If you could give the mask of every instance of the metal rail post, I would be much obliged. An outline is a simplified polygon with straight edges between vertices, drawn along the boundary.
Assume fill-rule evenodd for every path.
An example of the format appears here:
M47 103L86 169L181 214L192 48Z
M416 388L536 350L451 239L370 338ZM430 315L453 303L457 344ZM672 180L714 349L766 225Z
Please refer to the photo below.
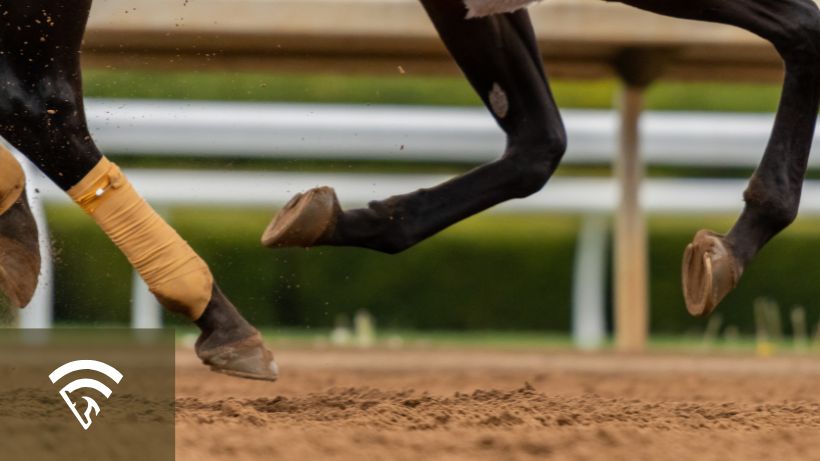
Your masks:
M606 282L605 278L606 270L606 257L609 217L604 214L591 214L583 218L576 248L574 271L573 277L572 318L572 332L574 345L580 349L589 350L597 349L602 346L606 338L605 305Z

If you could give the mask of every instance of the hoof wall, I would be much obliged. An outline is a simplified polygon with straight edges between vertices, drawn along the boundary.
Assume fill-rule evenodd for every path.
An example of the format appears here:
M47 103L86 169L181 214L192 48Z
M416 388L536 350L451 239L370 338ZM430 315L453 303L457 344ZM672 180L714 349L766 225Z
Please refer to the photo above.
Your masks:
M37 227L26 201L26 197L24 193L12 207L0 216L0 291L14 307L22 308L29 304L36 291L41 265Z
M292 198L274 218L263 234L261 241L263 245L270 248L289 247L308 247L320 244L323 237L331 233L335 227L337 218L342 213L335 191L329 187L322 187L298 194Z
M265 347L260 335L256 334L244 340L205 351L199 351L198 354L203 363L209 366L212 371L242 378L271 381L276 381L278 377L278 368L270 351Z
M682 280L684 296L688 312L695 317L702 317L711 314L723 298L734 289L741 275L741 269L720 235L709 231L701 230L695 236L693 242L688 245L684 254L682 269Z

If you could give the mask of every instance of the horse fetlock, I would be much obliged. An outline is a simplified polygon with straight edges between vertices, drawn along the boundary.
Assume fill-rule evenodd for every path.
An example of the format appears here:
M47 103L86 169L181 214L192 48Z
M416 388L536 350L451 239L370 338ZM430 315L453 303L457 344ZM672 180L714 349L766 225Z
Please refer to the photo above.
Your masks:
M767 186L759 177L753 177L744 193L744 199L747 209L754 213L772 226L777 231L785 228L794 222L798 214L799 206L799 191L791 191L776 187Z
M202 331L195 344L196 355L206 364L210 366L212 370L237 376L256 379L275 380L279 373L271 353L266 348L258 331L246 321L232 303L226 298L217 285L213 283L211 300L201 317L195 321Z
M402 225L398 225L394 226L391 226L389 230L380 236L378 240L374 241L374 249L387 254L398 254L412 247L419 239L414 239L410 237Z
M382 201L374 201L369 203L368 211L377 218L371 220L380 224L374 227L378 232L371 240L372 248L388 254L398 254L408 249L421 239L413 237L410 227L422 214L422 210L418 208L418 204L424 201L423 197L428 193L423 189L413 194L413 200L402 200L403 197L392 197Z

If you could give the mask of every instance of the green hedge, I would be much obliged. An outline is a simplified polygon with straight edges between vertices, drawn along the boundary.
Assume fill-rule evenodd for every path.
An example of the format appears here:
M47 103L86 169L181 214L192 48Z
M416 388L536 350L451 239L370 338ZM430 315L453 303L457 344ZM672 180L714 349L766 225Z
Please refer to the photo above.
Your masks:
M463 76L429 76L413 74L358 75L266 73L219 71L135 71L92 69L84 72L84 92L89 97L249 101L256 102L283 102L432 105L437 106L474 106L482 104ZM655 110L687 110L769 112L776 110L780 93L780 84L685 82L672 82L664 80L652 86L647 93L646 107ZM550 82L559 107L599 109L612 108L619 85L614 79L576 81L557 79Z
M562 216L528 216L487 214L468 220L404 253L391 256L361 249L325 248L306 250L266 250L257 242L271 212L248 210L186 210L171 211L167 217L211 266L221 286L247 316L259 326L330 327L339 313L350 315L362 308L372 311L381 327L417 329L509 329L569 331L571 280L578 218ZM56 207L49 210L57 262L57 320L67 322L90 323L128 322L131 272L127 262L90 220L73 208ZM744 276L742 284L719 309L727 324L738 326L745 333L753 332L752 302L763 295L780 302L784 309L800 303L809 309L809 321L817 323L820 286L816 281L820 268L820 221L804 221L770 244ZM721 230L727 228L731 220L663 219L650 221L652 331L658 333L680 333L702 331L705 321L690 318L685 311L680 291L680 260L682 251L697 229L706 225Z

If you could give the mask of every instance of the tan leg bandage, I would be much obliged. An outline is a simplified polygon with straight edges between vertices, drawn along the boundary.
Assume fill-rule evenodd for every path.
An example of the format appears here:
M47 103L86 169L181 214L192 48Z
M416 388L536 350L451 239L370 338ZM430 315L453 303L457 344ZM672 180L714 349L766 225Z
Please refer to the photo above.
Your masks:
M70 197L88 213L120 249L144 279L151 291L166 308L185 314L194 321L200 317L212 297L213 278L207 265L193 250L139 195L119 168L104 157L86 177L68 191Z
M0 144L0 214L5 213L19 198L25 188L25 176L21 166L8 149Z

